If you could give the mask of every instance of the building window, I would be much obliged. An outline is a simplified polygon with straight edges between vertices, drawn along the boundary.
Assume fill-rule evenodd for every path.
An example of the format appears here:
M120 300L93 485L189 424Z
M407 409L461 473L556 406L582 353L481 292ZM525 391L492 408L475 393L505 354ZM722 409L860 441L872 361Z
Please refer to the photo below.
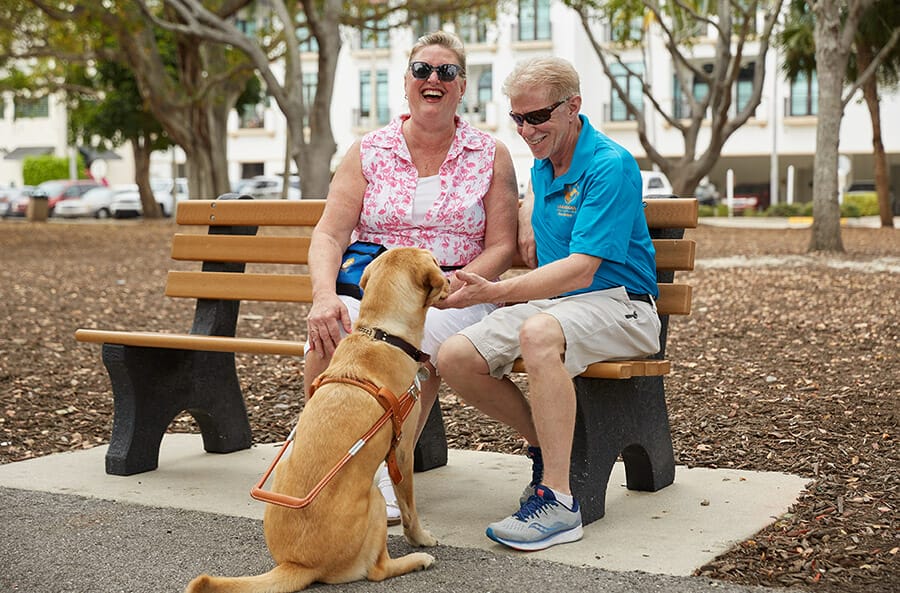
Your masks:
M638 62L626 64L628 69L617 63L611 65L610 70L615 80L624 91L630 103L638 110L643 110L643 93L641 79L643 72L643 63ZM626 104L615 89L611 89L611 95L609 121L624 121L636 119L634 115L628 111Z
M386 18L383 17L378 19L369 18L359 30L360 36L360 49L386 49L390 47L390 24Z
M299 44L299 50L302 52L318 53L318 44L316 39L312 34L305 20L305 15L301 12L297 17L297 25L295 29L295 33Z
M239 126L242 129L260 129L264 127L264 120L265 102L248 105L243 105L240 113Z
M492 76L491 66L471 66L470 73L473 85L469 87L462 103L459 108L460 115L464 115L469 122L476 123L485 123L487 119L487 107L493 99Z
M375 73L375 84L373 90L371 71L361 71L360 76L360 113L361 123L364 123L365 118L369 118L370 125L386 125L390 119L390 113L388 103L388 74L386 70L380 70Z
M36 99L17 97L14 100L14 119L41 118L49 117L49 96L44 96Z
M317 73L313 72L303 72L302 87L303 98L305 111L303 121L303 125L308 128L310 124L310 113L312 109L315 97L317 86Z
M751 63L742 67L739 72L735 92L735 104L738 112L744 109L750 101L753 91L753 83L755 67L755 63ZM751 114L751 117L755 115L755 109L753 114Z
M490 7L482 6L471 12L464 13L457 16L455 23L455 29L463 43L467 45L476 44L484 44L488 42L488 25L492 22L496 20L496 16L492 16Z
M809 73L801 72L791 81L790 90L790 116L804 116L817 115L818 111L817 107L818 99L818 87L817 76L815 72Z
M413 25L414 29L414 33L417 39L429 33L436 31L441 30L442 21L440 14L428 14L415 21Z
M550 0L518 0L518 41L549 40L551 37L550 14Z

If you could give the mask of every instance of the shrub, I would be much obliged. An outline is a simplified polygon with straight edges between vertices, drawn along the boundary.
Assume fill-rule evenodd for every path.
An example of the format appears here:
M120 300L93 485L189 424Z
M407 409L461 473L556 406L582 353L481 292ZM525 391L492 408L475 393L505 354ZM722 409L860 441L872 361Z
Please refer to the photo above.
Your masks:
M859 214L856 216L875 216L879 215L879 208L877 194L874 192L867 192L865 193L857 193L845 195L842 206L854 207L858 210ZM843 214L843 207L842 208L842 216Z
M50 155L34 156L24 158L23 165L23 180L25 185L37 185L47 180L64 179L69 179L69 159L65 157L57 157ZM77 158L76 168L81 179L86 178L85 171L85 167L83 157L79 154Z

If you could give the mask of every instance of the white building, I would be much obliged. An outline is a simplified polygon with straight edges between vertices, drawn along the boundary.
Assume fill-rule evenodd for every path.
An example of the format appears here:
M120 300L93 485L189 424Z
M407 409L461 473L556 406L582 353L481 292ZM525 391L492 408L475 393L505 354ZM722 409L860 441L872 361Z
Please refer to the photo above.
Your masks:
M532 157L508 116L508 100L501 94L502 82L519 59L552 54L572 61L582 78L583 111L595 126L633 152L644 169L653 168L639 142L634 121L629 121L604 72L575 12L556 0L517 0L495 21L474 15L450 27L465 41L467 52L467 96L460 109L461 115L506 143L513 155L520 187L526 186ZM790 82L781 76L775 50L769 50L764 97L754 116L729 139L709 178L724 190L727 169L733 170L736 184L768 201L773 171L777 171L778 201L785 202L791 177L793 201L810 201L815 147L817 90L815 80ZM414 28L396 27L375 39L363 39L357 30L346 29L338 63L331 117L337 148L333 168L353 141L407 110L402 90L409 49L420 34L448 24L431 21ZM233 180L261 174L284 174L286 124L273 101L244 114L233 113L229 120L228 175ZM839 146L847 172L845 182L873 178L871 122L863 102L851 101L844 113ZM0 152L52 146L55 154L65 154L64 117L51 113L47 125L36 121L18 122L9 105L0 126ZM900 180L900 137L890 131L900 129L900 93L882 93L881 110L883 137L892 180ZM660 99L672 103L676 94L670 57L657 39L646 48L646 74ZM663 155L679 155L682 143L681 135L657 117L651 117L647 132ZM155 154L152 175L170 177L174 168L183 176L182 151ZM128 182L117 175L131 175L129 151L119 151L124 161L109 168L111 182ZM309 97L315 84L316 53L311 50L303 54L304 77L310 81ZM701 38L693 53L699 64L713 55L712 41ZM9 155L0 161L0 183L16 179ZM633 64L642 61L634 49ZM753 46L746 48L745 55L753 54ZM659 89L671 89L668 97Z

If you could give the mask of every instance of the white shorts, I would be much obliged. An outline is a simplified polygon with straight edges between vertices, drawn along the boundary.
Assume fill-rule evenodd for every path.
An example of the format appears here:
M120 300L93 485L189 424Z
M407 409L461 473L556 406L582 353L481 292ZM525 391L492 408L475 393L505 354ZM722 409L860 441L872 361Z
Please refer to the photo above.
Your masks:
M419 349L423 352L430 355L433 363L438 350L443 341L472 324L480 321L497 308L495 304L480 304L460 309L437 309L431 306L427 311L422 345ZM352 324L355 324L359 314L360 301L352 297L344 295L337 295L348 309ZM309 344L307 340L304 350L305 354L309 352ZM342 329L342 339L345 334Z
M539 313L551 315L560 323L566 344L564 365L571 377L577 376L594 362L619 359L642 358L659 352L660 321L655 304L629 299L623 287L610 289L552 299L542 299L500 308L481 321L464 329L460 333L468 338L487 363L492 376L500 378L510 373L514 361L521 356L519 332L525 320Z

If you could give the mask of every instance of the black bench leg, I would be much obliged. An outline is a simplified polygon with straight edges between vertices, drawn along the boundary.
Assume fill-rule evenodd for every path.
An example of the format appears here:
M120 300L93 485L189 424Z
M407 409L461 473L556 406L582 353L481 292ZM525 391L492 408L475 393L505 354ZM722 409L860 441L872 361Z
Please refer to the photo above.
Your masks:
M446 465L448 460L447 443L444 425L439 400L436 399L415 448L414 455L414 472L421 472Z
M103 359L111 380L114 398L113 428L106 460L106 472L115 475L130 475L155 469L158 465L158 455L162 438L168 426L179 413L187 409L196 419L203 435L204 447L207 451L224 453L250 447L252 440L242 394L237 380L233 354L134 347L103 344Z
M633 490L656 491L674 482L674 458L664 394L662 377L643 377L627 380L610 380L582 378L575 378L578 407L571 463L570 476L573 492L581 505L583 523L587 524L604 517L606 493L611 472L620 452L625 463L627 487Z

